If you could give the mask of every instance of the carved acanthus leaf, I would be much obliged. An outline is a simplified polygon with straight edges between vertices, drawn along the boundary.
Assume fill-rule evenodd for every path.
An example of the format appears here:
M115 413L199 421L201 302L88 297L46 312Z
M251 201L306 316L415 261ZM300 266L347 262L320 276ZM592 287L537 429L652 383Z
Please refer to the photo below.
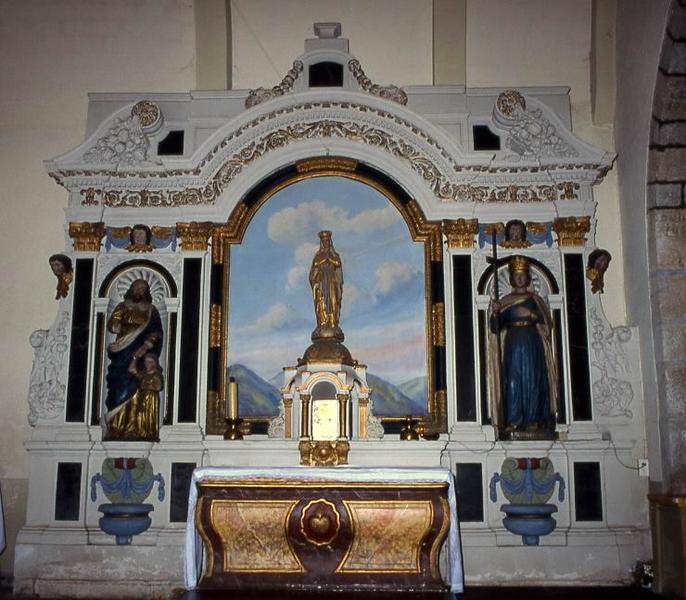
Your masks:
M133 166L143 164L147 162L150 145L148 134L158 130L162 123L161 112L158 105L148 100L144 100L134 105L129 116L124 119L117 119L116 123L109 128L84 155L85 162L95 164L119 164L127 166Z
M348 67L353 76L359 84L361 89L371 94L381 98L393 101L404 106L408 101L407 95L402 89L395 85L382 86L374 83L367 77L359 61L355 59L348 61Z
M508 135L505 141L505 146L517 155L528 158L568 158L578 156L578 152L558 133L556 127L543 115L543 111L539 108L527 109L524 97L517 90L505 90L497 99L494 108L494 120L498 126L508 131Z
M291 91L295 82L303 71L303 63L300 61L294 61L292 68L287 73L279 84L270 89L266 89L262 87L257 88L250 91L248 96L245 101L245 108L251 108L261 103L283 95L287 92Z
M631 374L630 362L627 357L625 348L632 338L632 329L623 326L611 328L598 313L595 307L588 312L592 329L591 336L592 340L591 345L594 357L592 364L600 373L600 378L594 381L592 386L594 402L598 414L608 417L620 417L633 418L633 412L630 408L634 398L634 391L629 378Z
M55 419L62 413L65 401L66 385L65 369L66 365L65 357L68 346L68 328L70 320L70 313L64 311L50 330L37 330L32 333L29 339L31 345L34 349L34 359L30 379L28 398L29 411L28 422L34 428L40 419Z

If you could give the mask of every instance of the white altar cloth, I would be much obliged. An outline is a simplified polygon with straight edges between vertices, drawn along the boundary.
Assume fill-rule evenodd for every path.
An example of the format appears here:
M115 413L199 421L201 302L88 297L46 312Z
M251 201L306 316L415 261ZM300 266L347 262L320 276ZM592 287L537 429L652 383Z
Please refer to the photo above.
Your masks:
M197 482L215 479L244 479L250 477L277 478L285 478L304 481L324 479L343 482L363 482L367 481L399 483L412 482L449 483L448 498L450 514L450 525L448 535L448 583L452 593L463 593L463 578L456 499L453 474L446 468L378 468L342 466L334 468L301 467L264 468L260 467L209 467L199 468L194 471L190 488L186 532L184 572L186 589L195 589L202 573L203 559L203 543L196 529L194 520L197 497Z

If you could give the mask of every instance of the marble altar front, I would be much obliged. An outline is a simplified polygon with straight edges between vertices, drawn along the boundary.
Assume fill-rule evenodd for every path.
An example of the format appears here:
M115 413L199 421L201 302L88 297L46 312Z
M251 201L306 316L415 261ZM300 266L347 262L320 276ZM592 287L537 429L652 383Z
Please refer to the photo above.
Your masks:
M448 469L430 468L236 468L201 468L194 472L190 497L186 538L185 579L187 588L218 589L322 589L410 590L462 592L463 583L456 502L452 475ZM444 577L439 575L439 556L444 545Z

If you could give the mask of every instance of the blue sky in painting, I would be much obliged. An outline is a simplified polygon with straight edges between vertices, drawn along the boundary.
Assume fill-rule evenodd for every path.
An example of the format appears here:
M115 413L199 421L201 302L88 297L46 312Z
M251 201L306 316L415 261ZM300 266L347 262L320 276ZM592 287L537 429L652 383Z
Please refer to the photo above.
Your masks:
M328 228L333 232L333 243L342 260L344 281L341 322L346 338L345 343L355 358L368 366L371 372L397 385L426 374L426 353L423 244L412 242L407 226L397 210L383 195L363 183L339 177L305 179L279 191L258 212L250 224L242 244L231 248L229 348L229 364L242 363L269 381L282 367L294 365L310 343L310 335L316 324L308 275L312 259L319 246L318 231Z

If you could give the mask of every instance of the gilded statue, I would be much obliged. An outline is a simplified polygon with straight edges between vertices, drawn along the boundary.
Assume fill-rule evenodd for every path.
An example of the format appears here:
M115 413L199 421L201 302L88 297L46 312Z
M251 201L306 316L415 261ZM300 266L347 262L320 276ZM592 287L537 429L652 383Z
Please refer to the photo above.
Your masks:
M505 239L501 244L502 247L509 248L524 248L529 247L533 244L527 239L527 231L526 224L522 221L518 219L514 219L507 222L505 226Z
M342 341L344 336L339 326L340 313L343 290L343 284L342 263L339 255L334 248L330 231L319 231L320 247L313 259L309 275L309 280L312 290L317 326L312 335L312 339L332 338Z
M131 284L122 301L115 307L107 322L108 331L117 335L115 341L108 346L108 356L110 361L106 378L108 390L106 401L106 438L112 440L136 440L157 441L158 433L160 393L163 383L159 360L163 336L161 319L157 310L153 304L148 283L143 279L138 279Z
M492 373L494 405L493 414L497 426L506 432L526 430L530 431L553 430L558 401L557 367L552 342L553 320L547 303L531 289L531 278L529 261L523 256L516 255L510 259L508 267L512 292L492 303L490 320ZM493 338L497 335L501 336L500 344ZM501 356L497 356L498 347L502 349Z
M604 275L608 268L612 257L608 250L597 248L588 255L588 262L586 270L586 276L591 283L591 290L594 294L598 292L603 293L604 289Z
M49 257L49 262L52 272L57 278L56 294L55 299L67 298L69 287L73 280L73 270L71 258L63 254L55 254Z

